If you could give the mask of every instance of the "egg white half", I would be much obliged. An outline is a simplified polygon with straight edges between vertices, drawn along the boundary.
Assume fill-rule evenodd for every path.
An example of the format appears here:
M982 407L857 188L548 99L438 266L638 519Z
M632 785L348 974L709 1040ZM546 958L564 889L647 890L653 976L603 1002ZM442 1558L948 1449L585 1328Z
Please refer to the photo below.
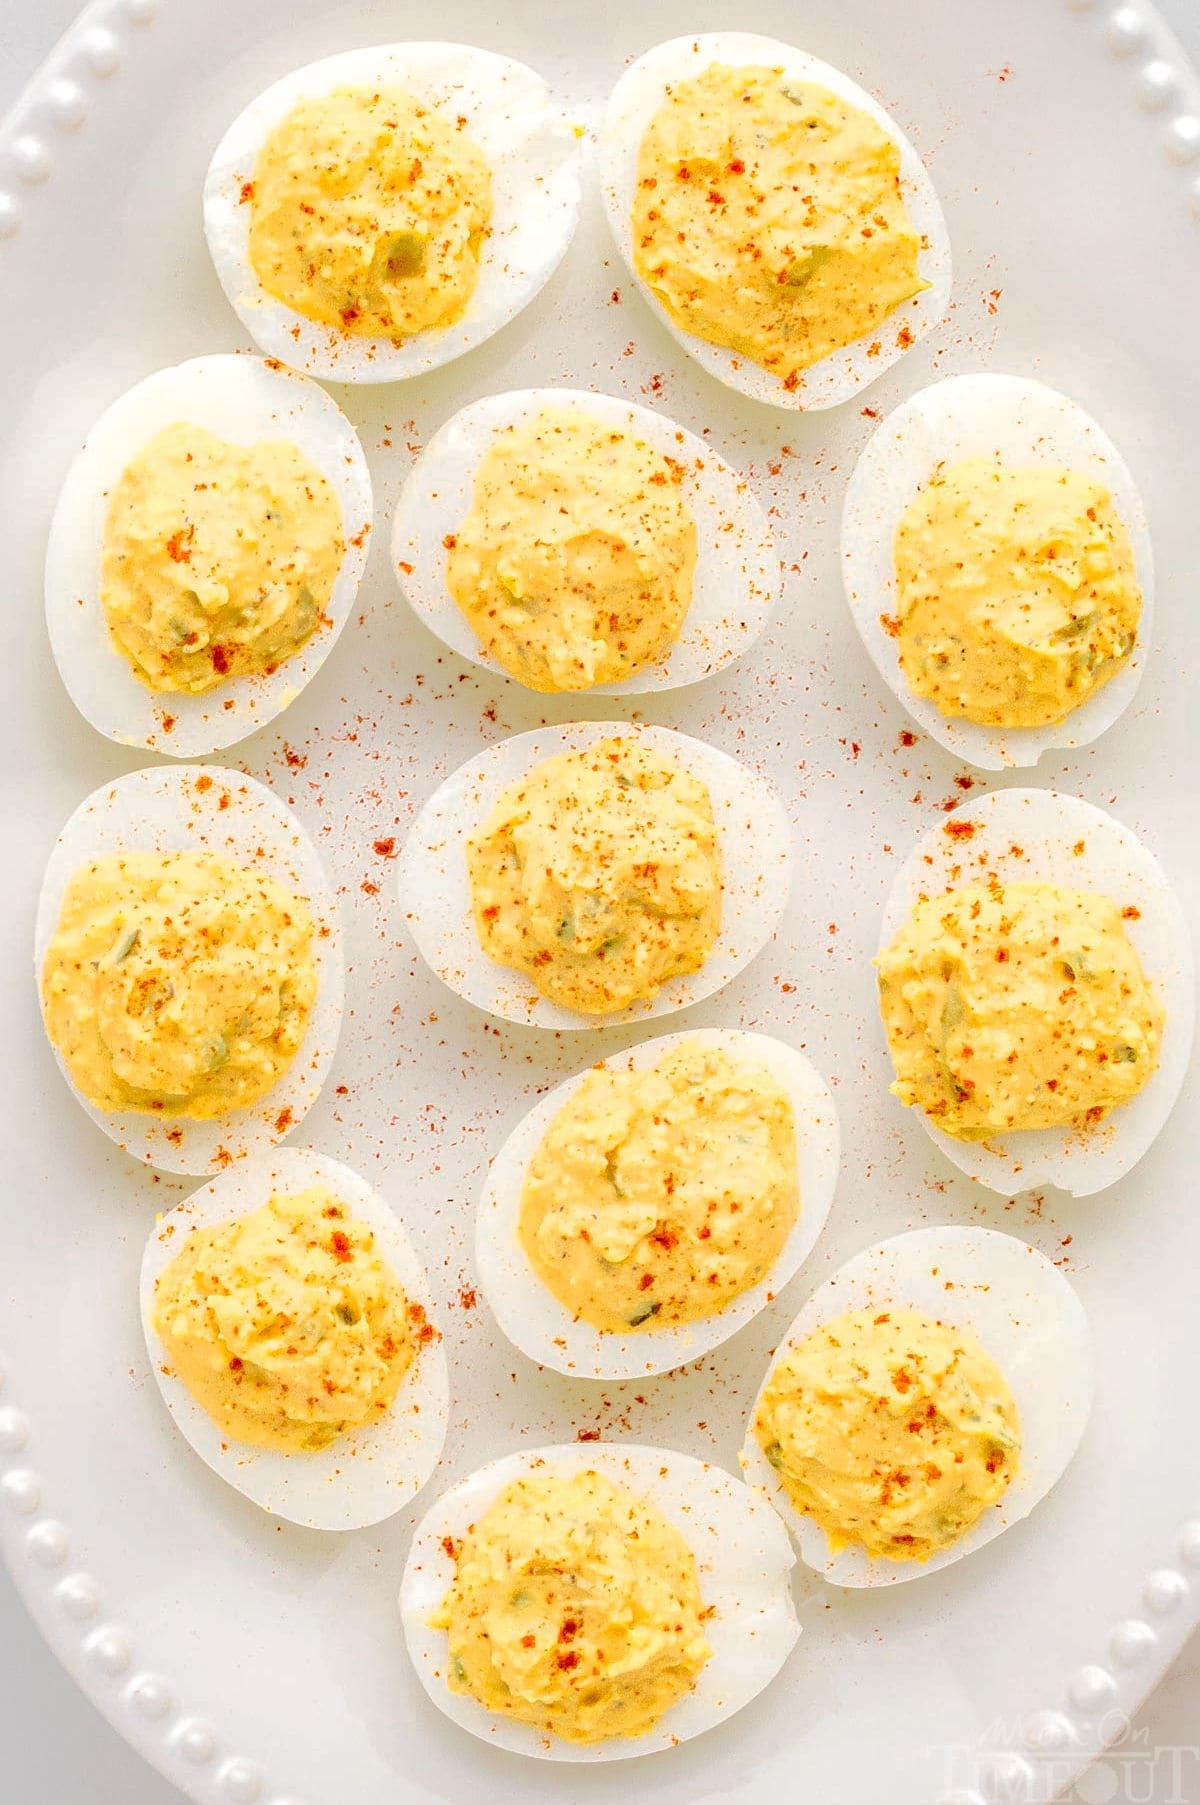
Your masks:
M956 1167L999 1193L1012 1194L1051 1184L1075 1196L1088 1196L1119 1180L1143 1156L1171 1113L1188 1067L1193 1037L1195 977L1190 937L1183 909L1160 865L1133 832L1104 811L1076 797L1043 790L1011 788L990 792L960 806L925 834L898 871L886 904L879 943L883 949L902 927L918 898L979 883L1045 882L1102 894L1139 914L1123 923L1149 980L1167 1009L1159 1068L1141 1091L1094 1127L1017 1131L983 1142L958 1140L934 1126L924 1112L914 1107L903 1112L919 1122Z
M509 674L485 651L447 587L445 538L459 532L472 503L476 475L483 457L506 430L529 421L547 408L602 422L646 441L653 449L685 465L681 494L697 525L697 555L692 602L678 638L662 658L621 681L594 685L583 693L598 695L638 694L692 684L725 667L756 643L778 596L782 572L764 511L745 480L705 442L664 416L613 396L563 389L534 389L485 397L464 407L439 429L412 468L399 497L393 523L392 562L399 584L418 617L453 651L494 673Z
M943 1226L907 1232L871 1247L851 1259L809 1297L782 1339L750 1412L741 1459L748 1482L771 1500L792 1532L803 1561L835 1585L859 1588L905 1582L944 1568L987 1543L1033 1510L1063 1474L1080 1444L1093 1398L1090 1333L1083 1307L1070 1282L1044 1255L1018 1238L977 1227ZM858 1542L832 1555L825 1533L812 1518L794 1509L775 1469L769 1464L751 1428L759 1401L777 1362L820 1326L848 1311L908 1307L954 1327L968 1330L1000 1368L1018 1407L1022 1436L1020 1467L1002 1498L981 1515L963 1538L922 1562L872 1559Z
M787 901L791 869L790 830L778 796L766 778L711 745L662 727L627 722L593 721L537 729L494 744L446 778L422 809L408 835L398 866L399 901L406 923L422 957L449 988L492 1015L551 1029L589 1030L674 1012L718 991L760 952L780 923ZM612 736L636 741L704 782L709 789L723 864L723 922L712 952L699 972L667 982L651 1002L601 1016L579 1014L541 996L524 974L494 963L481 949L473 918L465 852L466 838L487 819L503 792L543 761L560 753L582 750Z
M314 1529L343 1531L378 1523L408 1504L435 1471L445 1438L449 1405L448 1369L428 1280L403 1225L380 1194L350 1168L312 1149L287 1147L249 1161L198 1190L157 1221L147 1240L139 1278L141 1319L151 1368L173 1422L200 1458L223 1479L269 1513ZM311 1452L281 1452L230 1440L169 1367L166 1350L153 1325L156 1282L195 1229L209 1229L258 1210L274 1195L294 1194L321 1185L373 1231L378 1251L403 1288L409 1302L421 1305L435 1330L434 1338L420 1346L386 1417L347 1431L327 1448Z
M555 1116L595 1067L580 1071L550 1092L523 1118L493 1160L476 1215L475 1257L480 1286L503 1332L527 1357L574 1378L624 1380L668 1371L719 1346L752 1319L790 1281L814 1247L828 1218L836 1186L840 1151L838 1122L830 1088L803 1054L777 1039L741 1030L699 1029L647 1041L602 1063L614 1071L643 1070L657 1064L669 1051L685 1043L724 1049L730 1057L766 1069L788 1095L795 1115L800 1215L777 1259L763 1279L711 1317L640 1334L608 1334L572 1317L537 1276L517 1238L520 1204L528 1165Z
M437 1707L465 1729L490 1744L525 1755L569 1762L609 1761L650 1753L693 1737L729 1717L758 1694L780 1670L800 1634L787 1578L795 1560L785 1531L769 1505L723 1469L671 1450L620 1443L598 1442L525 1450L492 1462L457 1483L431 1506L414 1536L401 1587L399 1603L406 1643L421 1683ZM446 1683L447 1635L428 1626L455 1575L448 1551L484 1513L508 1484L544 1467L564 1476L591 1469L644 1499L680 1531L695 1555L701 1596L713 1613L704 1630L713 1652L694 1689L643 1736L584 1745L559 1740L508 1717L490 1713L473 1697L452 1693Z
M82 802L60 832L43 877L35 925L35 976L39 990L46 951L55 932L66 887L78 868L106 855L132 851L210 853L278 880L306 901L314 922L313 953L319 988L302 1045L278 1083L259 1102L210 1121L130 1112L106 1113L74 1092L91 1119L129 1156L166 1171L198 1175L220 1171L272 1146L297 1127L318 1096L329 1072L340 1031L344 1004L344 966L341 928L335 892L309 835L293 811L267 787L246 775L220 766L178 765L139 769L100 787ZM60 1069L70 1084L65 1064L56 1052Z
M928 172L910 141L882 105L842 72L777 39L749 33L724 31L684 36L660 44L636 60L621 76L610 97L600 138L600 167L603 199L618 249L640 289L675 340L710 373L743 395L789 410L818 410L842 404L875 380L942 319L948 306L951 287L951 251L945 218ZM742 355L686 332L675 324L633 267L632 219L638 156L644 134L672 87L717 63L735 67L762 65L778 68L792 81L817 83L872 117L899 149L902 191L909 218L923 244L918 267L929 288L891 313L874 332L828 355L802 373L798 386L790 392L779 377ZM877 340L882 348L873 356L868 347ZM898 336L905 327L910 337L903 345Z
M557 267L574 234L580 204L579 133L559 109L540 75L518 61L470 46L443 42L406 42L349 50L287 74L249 103L230 126L212 158L204 188L204 228L219 280L241 321L261 350L311 375L346 383L386 383L425 373L469 351L500 329L536 296ZM477 286L463 316L453 324L414 335L400 343L348 334L301 315L263 290L248 258L249 208L241 199L245 183L252 181L259 152L271 130L302 101L345 86L401 87L435 110L467 119L466 129L488 160L492 178L493 220L481 254Z
M847 485L841 525L841 558L846 592L854 622L879 672L915 722L955 757L984 770L1034 766L1045 751L1075 748L1092 742L1127 709L1140 681L1153 631L1154 577L1152 548L1143 504L1129 468L1106 433L1077 403L1039 382L1020 377L983 373L952 377L921 390L890 413L870 437ZM1143 600L1137 642L1121 670L1059 722L1040 727L1002 728L945 716L930 699L913 694L901 671L897 641L882 624L897 614L893 548L896 529L904 511L940 468L977 456L1012 467L1050 465L1072 468L1107 485L1130 538Z
M76 706L95 729L120 743L180 757L202 756L233 744L274 719L302 690L327 658L353 607L366 562L372 519L372 490L366 461L355 431L330 396L314 382L252 356L218 355L197 358L149 376L114 402L92 428L65 479L51 523L45 567L45 604L51 644L63 680ZM341 504L345 550L322 628L270 674L234 676L202 695L151 691L137 676L110 636L99 596L101 555L110 497L127 465L158 432L178 423L194 424L243 447L264 439L289 439L326 476Z

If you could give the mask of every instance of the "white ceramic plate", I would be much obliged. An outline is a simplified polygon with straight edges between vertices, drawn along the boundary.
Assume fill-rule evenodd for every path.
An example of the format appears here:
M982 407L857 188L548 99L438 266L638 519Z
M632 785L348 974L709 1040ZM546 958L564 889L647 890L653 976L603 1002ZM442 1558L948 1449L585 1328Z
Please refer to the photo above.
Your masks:
M1065 1262L1094 1328L1097 1403L1073 1466L1031 1519L948 1571L872 1595L797 1589L804 1634L776 1683L727 1725L624 1775L652 1805L806 1797L849 1805L917 1805L996 1792L988 1765L1003 1755L1003 1797L1041 1800L1071 1780L1117 1711L1130 1711L1196 1621L1200 1562L1195 1436L1181 1433L1181 1382L1194 1367L1200 1113L1195 1082L1136 1171L1096 1198L989 1200L900 1119L878 1064L872 956L886 893L903 856L967 774L912 728L849 628L836 536L844 482L879 415L934 377L988 367L1038 376L1102 418L1147 499L1160 582L1144 680L1128 712L1090 749L1043 758L1038 781L1109 807L1157 853L1194 917L1200 885L1193 821L1200 368L1194 353L1200 242L1190 203L1200 92L1144 0L921 0L917 8L861 0L747 0L737 24L803 45L879 94L930 165L953 235L956 289L949 318L848 408L791 416L738 398L682 353L622 273L591 176L576 242L540 297L483 348L399 388L339 390L370 461L379 523L359 602L332 657L283 718L239 747L239 758L295 806L344 893L349 1003L339 1052L303 1135L395 1198L432 1280L454 1395L441 1489L496 1455L593 1434L674 1447L731 1468L765 1359L800 1299L778 1301L723 1348L679 1373L618 1386L581 1385L520 1358L472 1301L471 1220L487 1160L542 1091L612 1047L612 1037L504 1025L454 998L417 960L393 908L394 853L437 781L496 738L633 705L530 697L438 645L394 594L386 526L415 451L464 403L488 392L563 382L659 407L744 467L770 510L787 589L754 653L698 688L636 700L646 718L707 740L773 777L787 800L798 873L778 939L685 1025L748 1027L795 1043L831 1081L843 1129L845 1182L802 1285L814 1285L858 1250L910 1226L990 1221ZM248 344L216 281L201 233L199 195L209 153L240 106L291 67L403 28L355 0L98 1L49 62L0 140L0 268L0 515L7 607L3 689L6 933L0 955L6 1202L0 1220L0 1535L17 1582L50 1640L101 1710L198 1805L550 1804L563 1775L484 1747L429 1710L400 1638L394 1604L415 1511L336 1539L267 1520L167 1435L136 1312L138 1264L153 1217L192 1187L138 1168L101 1138L63 1087L42 1036L27 963L38 879L58 827L89 790L139 761L86 727L58 682L39 605L46 530L61 480L90 423L117 394L154 368ZM719 0L612 1L551 10L544 0L445 0L435 30L527 61L592 126L625 61L668 36L731 23ZM574 1771L574 1805L611 1799L611 1774Z

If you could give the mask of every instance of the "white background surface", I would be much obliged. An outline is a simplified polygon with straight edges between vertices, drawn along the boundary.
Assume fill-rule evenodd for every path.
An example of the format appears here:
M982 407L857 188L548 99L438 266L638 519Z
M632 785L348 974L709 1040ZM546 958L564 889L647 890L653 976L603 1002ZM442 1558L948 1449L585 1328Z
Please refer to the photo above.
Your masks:
M180 1796L132 1753L75 1689L28 1622L5 1573L0 1568L0 1750L4 1751L3 1805L176 1805ZM76 0L0 0L0 113L8 105L76 11ZM1187 1652L1141 1713L1136 1731L1150 1749L1192 1745L1200 1741L1200 1639L1194 1639ZM1141 1789L1134 1794L1146 1805L1195 1805L1200 1798L1200 1759L1183 1761L1181 1789L1171 1790L1171 1763L1160 1763L1161 1783L1153 1795ZM1194 0L1164 0L1164 7L1193 57L1200 57L1200 13ZM1081 1805L1102 1805L1118 1795L1115 1772L1095 1772L1081 1781L1072 1796ZM347 1801L344 1805L370 1805L369 1801Z

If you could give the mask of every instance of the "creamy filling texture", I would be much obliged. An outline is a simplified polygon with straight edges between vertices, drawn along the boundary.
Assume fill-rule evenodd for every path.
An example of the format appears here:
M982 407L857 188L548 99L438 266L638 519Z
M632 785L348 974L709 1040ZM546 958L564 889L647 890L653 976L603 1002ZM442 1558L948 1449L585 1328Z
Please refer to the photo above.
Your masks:
M799 1215L795 1115L787 1094L767 1070L724 1050L695 1042L675 1047L650 1069L619 1071L603 1068L589 1074L554 1119L530 1162L520 1203L519 1236L526 1255L543 1282L569 1313L608 1333L627 1333L712 1316L770 1272Z
M549 407L497 436L478 468L470 510L448 547L447 580L451 593L484 647L512 675L533 689L554 694L621 680L662 656L677 637L691 602L697 540L695 522L682 494L683 467L635 434L571 410Z
M922 1561L959 1540L1003 1496L1019 1466L1021 1437L1017 1406L998 1366L970 1334L910 1309L852 1311L820 1327L779 1360L759 1402L751 1428L796 1509L821 1525L833 1553L856 1542L873 1558Z
M191 1232L157 1281L153 1320L174 1374L224 1432L237 1441L284 1452L320 1451L348 1429L378 1421L390 1408L427 1329L421 1308L412 1304L377 1249L373 1232L319 1184L301 1193L272 1196L260 1209L229 1222Z
M111 638L141 681L154 691L202 694L235 677L270 672L299 650L328 619L327 611L345 551L340 500L324 474L288 439L264 440L249 447L227 441L192 423L175 423L150 440L123 470L110 499L101 550L100 599Z
M984 459L967 459L939 472L905 509L895 533L896 611L894 626L902 671L911 691L934 702L943 714L990 726L1033 727L1052 724L1076 709L1123 667L1136 643L1142 602L1129 535L1105 486L1082 473L1057 466L1006 467Z
M793 81L777 68L715 65L673 86L647 129L639 150L632 224L634 267L679 327L703 339L728 348L779 375L787 389L798 387L804 371L833 352L882 328L897 308L927 287L918 270L920 246L902 198L899 149L870 115L814 83Z
M78 1091L96 1107L206 1119L246 1106L268 1093L289 1068L304 1038L319 986L313 951L314 924L306 902L266 875L205 853L131 853L108 855L81 867L69 882L42 968L41 993L46 1030Z
M715 944L721 920L722 866L710 795L704 783L633 740L611 738L585 751L554 755L509 789L467 844L466 855L476 928L484 952L499 963L523 972L547 998L584 1013L604 1014L653 997L670 978L699 970Z
M892 1090L905 1104L921 1108L938 1127L960 1139L979 1140L1008 1131L1091 1125L1141 1091L1158 1066L1164 1010L1143 971L1120 908L1106 896L1050 884L1020 883L1001 886L969 886L917 902L908 920L876 960L881 1012L896 1075Z
M461 120L428 106L403 88L345 88L301 100L269 133L260 150L245 203L250 207L248 251L252 268L266 291L305 317L348 334L398 340L453 323L464 314L478 283L481 251L492 220L491 172L486 159Z
M487 1707L571 1742L588 1743L643 1734L692 1689L712 1651L704 1635L705 1612L693 1553L678 1530L647 1502L592 1470L568 1476L536 1471L508 1486L471 1528L455 1553L456 1575L432 1624L448 1633L448 1685Z

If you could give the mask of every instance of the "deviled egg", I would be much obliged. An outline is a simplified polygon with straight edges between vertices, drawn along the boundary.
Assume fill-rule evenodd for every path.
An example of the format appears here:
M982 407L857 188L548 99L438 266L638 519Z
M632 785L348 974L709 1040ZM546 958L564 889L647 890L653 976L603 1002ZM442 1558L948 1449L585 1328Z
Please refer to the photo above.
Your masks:
M326 1079L340 1031L345 993L341 933L335 895L316 851L297 816L263 784L225 768L180 765L134 771L97 790L78 807L58 837L43 879L35 926L35 962L44 1023L62 1073L91 1118L129 1155L169 1171L197 1174L216 1172L280 1141L304 1118Z
M402 1581L400 1607L406 1643L421 1683L439 1710L490 1745L535 1757L569 1761L613 1760L668 1748L721 1722L755 1697L780 1670L800 1633L787 1581L795 1556L771 1507L721 1468L667 1449L597 1442L526 1450L495 1461L456 1484L432 1505L415 1534Z
M572 1377L622 1380L669 1370L718 1346L755 1316L796 1273L822 1233L832 1203L839 1164L839 1132L832 1094L807 1057L779 1040L740 1030L700 1029L650 1040L573 1076L535 1104L493 1159L476 1218L475 1259L481 1289L506 1336L531 1359Z
M951 257L945 220L930 178L914 148L880 103L838 70L776 39L742 32L711 32L672 39L643 54L623 73L610 98L601 135L601 174L605 206L619 248L637 283L678 342L711 374L743 394L786 408L819 409L843 403L885 371L944 316L950 295Z
M721 669L756 642L777 595L781 571L766 518L747 482L706 443L665 417L616 397L564 389L535 389L485 397L460 410L435 434L407 477L394 517L391 558L402 589L418 616L451 649L492 671L501 669L536 691L629 694L688 685Z
M776 929L786 904L790 871L790 831L780 801L765 778L710 745L657 726L609 722L583 722L526 733L496 744L448 777L421 811L405 843L397 877L401 907L419 952L450 989L494 1015L542 1027L577 1029L667 1013L715 993L756 956Z
M218 277L240 319L262 351L308 373L342 382L383 383L427 372L484 342L534 298L556 268L573 236L579 208L579 131L560 111L541 77L520 62L467 45L411 41L345 51L288 74L250 102L229 128L212 158L204 189L204 227Z
M349 1167L309 1149L279 1148L217 1178L158 1219L148 1238L141 1268L141 1315L151 1369L176 1427L210 1468L265 1511L312 1528L347 1531L381 1521L408 1504L435 1471L445 1439L449 1400L447 1366L428 1281L402 1224L379 1193Z
M781 1511L805 1563L838 1586L862 1587L898 1583L940 1569L982 1546L1033 1510L1066 1470L1083 1436L1093 1392L1090 1340L1084 1309L1068 1280L1044 1255L1017 1238L976 1227L943 1226L901 1234L859 1253L813 1293L789 1327L771 1363L750 1414L741 1460L748 1480Z
M919 726L955 756L985 770L1033 766L1045 751L1087 745L1124 713L1137 689L1153 629L1154 565L1145 512L1131 472L1107 434L1077 403L1037 381L983 373L953 377L925 388L896 408L871 435L847 486L841 532L843 576L853 619L880 674Z
M352 609L365 565L372 522L371 479L358 437L336 404L316 383L253 356L220 355L197 358L149 376L113 403L95 424L66 476L51 524L45 568L46 616L54 655L72 700L97 731L123 744L191 758L229 746L274 719L309 682L329 654Z
M878 959L882 1011L897 1076L893 1087L955 1166L998 1192L1016 1193L1050 1183L1076 1196L1090 1195L1121 1178L1148 1149L1173 1107L1190 1059L1194 1013L1192 952L1184 912L1157 861L1128 828L1081 799L1042 790L1002 789L961 805L922 838L898 872L885 908ZM927 1073L944 1087L940 1104ZM1011 1119L1032 1125L999 1131Z

